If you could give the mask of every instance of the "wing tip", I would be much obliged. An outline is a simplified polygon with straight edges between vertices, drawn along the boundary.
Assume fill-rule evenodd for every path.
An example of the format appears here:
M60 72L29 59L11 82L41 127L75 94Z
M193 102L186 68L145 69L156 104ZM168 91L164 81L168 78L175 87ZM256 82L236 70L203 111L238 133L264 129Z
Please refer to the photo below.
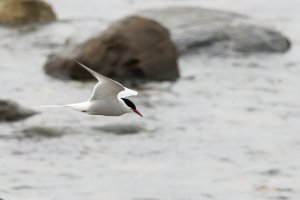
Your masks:
M74 59L72 59L72 60L83 68L87 71L97 79L98 79L99 82L101 78L104 77L104 76L91 69L78 61Z
M85 68L87 68L85 65L78 61L74 59L72 59L73 61L74 62L81 66Z
M121 91L118 95L120 98L124 98L130 96L137 96L138 94L138 92L134 90L129 89L125 87L125 90Z

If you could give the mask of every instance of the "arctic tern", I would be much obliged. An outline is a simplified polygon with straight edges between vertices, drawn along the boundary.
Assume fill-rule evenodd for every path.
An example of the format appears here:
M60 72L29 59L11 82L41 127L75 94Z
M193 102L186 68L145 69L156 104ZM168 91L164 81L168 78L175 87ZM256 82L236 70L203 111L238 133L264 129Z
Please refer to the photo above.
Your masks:
M92 115L117 116L124 115L122 114L133 112L137 114L142 117L144 116L140 113L137 109L134 103L125 97L138 95L138 92L127 88L122 85L116 81L102 75L87 67L81 63L77 61L74 62L78 63L82 67L93 75L98 81L98 83L94 87L91 97L87 101L79 103L70 104L64 105L58 105L40 106L43 107L68 107L74 110L78 111Z

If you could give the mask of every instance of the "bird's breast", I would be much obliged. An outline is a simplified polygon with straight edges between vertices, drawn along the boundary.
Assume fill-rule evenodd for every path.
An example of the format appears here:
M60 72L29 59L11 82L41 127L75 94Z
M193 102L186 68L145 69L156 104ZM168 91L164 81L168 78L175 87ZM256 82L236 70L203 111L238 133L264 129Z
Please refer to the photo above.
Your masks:
M119 116L125 114L126 112L123 108L118 101L91 101L91 103L87 112L92 115L97 115L114 116Z

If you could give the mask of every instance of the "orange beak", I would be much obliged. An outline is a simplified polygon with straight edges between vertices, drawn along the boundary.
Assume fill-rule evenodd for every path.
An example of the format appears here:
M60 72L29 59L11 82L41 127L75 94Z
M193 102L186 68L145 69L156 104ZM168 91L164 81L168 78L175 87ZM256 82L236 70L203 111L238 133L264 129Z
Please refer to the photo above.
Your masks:
M134 109L132 109L133 111L134 112L140 116L143 117L143 116L138 110Z

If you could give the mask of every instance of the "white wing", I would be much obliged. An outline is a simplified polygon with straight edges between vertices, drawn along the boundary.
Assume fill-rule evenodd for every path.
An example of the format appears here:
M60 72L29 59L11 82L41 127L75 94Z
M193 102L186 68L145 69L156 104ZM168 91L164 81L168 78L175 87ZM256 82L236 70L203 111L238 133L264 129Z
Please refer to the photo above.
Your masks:
M130 96L134 96L138 95L138 92L127 88L125 86L124 88L126 89L124 90L120 92L119 91L118 98L124 98Z
M137 92L129 89L125 87L119 83L94 71L82 64L77 61L74 61L77 63L82 67L92 74L99 81L94 87L93 92L89 100L100 100L98 99L107 100L112 99L123 98L129 96L137 95L139 93Z

